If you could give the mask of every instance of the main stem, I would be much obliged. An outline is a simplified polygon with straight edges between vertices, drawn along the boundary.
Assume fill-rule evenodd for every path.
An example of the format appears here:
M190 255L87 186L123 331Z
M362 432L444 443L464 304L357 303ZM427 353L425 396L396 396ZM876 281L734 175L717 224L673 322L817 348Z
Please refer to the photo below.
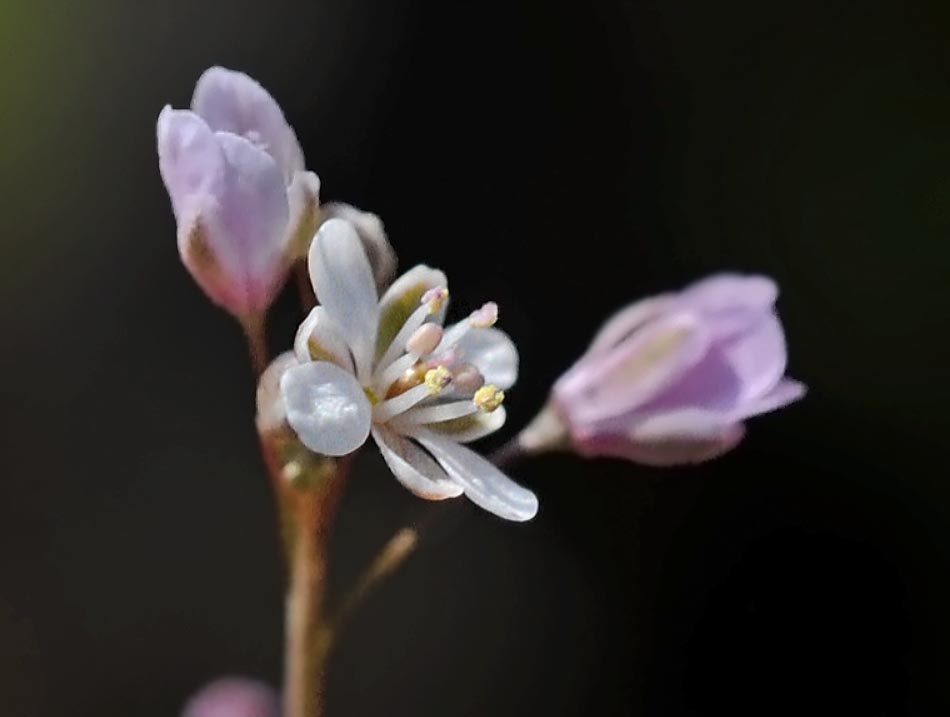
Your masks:
M294 522L289 568L289 582L286 600L284 710L285 717L320 717L324 714L326 666L333 642L333 632L325 607L328 540L333 519L349 473L349 459L337 461L335 473L321 487L306 489L288 488L284 499L288 518Z
M292 549L285 621L285 661L284 708L286 717L318 717L323 714L325 666L331 638L323 620L326 567L325 541L318 539L314 526L318 518L312 495L296 496L298 504L294 517L297 524L297 533Z

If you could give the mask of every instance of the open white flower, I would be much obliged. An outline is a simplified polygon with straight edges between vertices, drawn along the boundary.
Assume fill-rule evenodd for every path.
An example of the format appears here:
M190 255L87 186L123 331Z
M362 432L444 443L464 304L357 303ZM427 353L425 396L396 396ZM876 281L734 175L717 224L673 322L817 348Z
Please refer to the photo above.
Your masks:
M308 449L331 456L345 455L359 448L371 433L396 478L416 495L433 501L465 495L479 506L505 519L527 521L537 513L537 496L512 481L489 461L460 444L488 435L505 424L504 393L517 379L518 353L506 334L492 327L497 317L497 306L491 302L447 329L442 328L448 296L446 276L440 271L421 265L400 276L379 301L370 265L354 227L342 219L325 221L313 242L308 256L311 279L320 303L300 326L294 348L299 364L286 371L280 380L288 422Z

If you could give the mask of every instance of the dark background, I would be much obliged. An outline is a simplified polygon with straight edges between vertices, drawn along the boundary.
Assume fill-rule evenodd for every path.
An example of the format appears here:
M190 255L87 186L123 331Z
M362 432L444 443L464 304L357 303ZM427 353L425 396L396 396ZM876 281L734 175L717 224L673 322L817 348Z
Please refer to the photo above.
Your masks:
M466 505L451 506L417 556L356 615L331 665L329 715L927 715L948 713L950 502L946 461L950 197L950 8L945 2L618 2L286 2L32 3L3 0L1 20L0 377L0 713L5 717L175 715L187 695L216 675L238 673L279 681L281 651L281 577L272 508L255 441L251 376L237 326L207 302L178 262L172 215L157 171L153 124L164 103L185 107L200 71L216 62L254 75L280 100L329 199L344 199L383 216L404 269L422 260L447 270L458 310L495 298L522 353L522 379L510 396L509 435L538 409L552 380L579 353L605 316L626 302L724 268L764 272L779 279L793 374L812 388L802 404L755 421L743 446L704 468L662 471L554 456L520 468L515 476L540 494L542 512L529 525L508 525ZM344 506L334 550L337 585L351 579L387 536L420 509L367 450ZM271 323L274 348L287 346L299 316L288 292Z

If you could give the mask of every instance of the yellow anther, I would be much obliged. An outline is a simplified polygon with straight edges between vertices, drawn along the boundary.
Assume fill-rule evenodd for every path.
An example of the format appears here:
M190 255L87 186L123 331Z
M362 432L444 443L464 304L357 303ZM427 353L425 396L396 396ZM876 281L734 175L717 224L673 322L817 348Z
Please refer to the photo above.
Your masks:
M497 409L503 402L505 397L505 393L495 385L489 384L478 389L473 396L473 402L479 410L486 413L490 413Z
M426 372L424 382L429 391L432 395L437 395L452 381L452 375L448 368L441 365Z
M449 298L449 293L447 288L443 287L438 287L429 290L424 293L421 299L421 303L427 306L430 315L436 314L443 309Z
M364 393L372 406L376 406L379 402L379 398L376 395L372 390L368 388L364 388Z
M498 316L498 305L494 302L488 302L479 309L473 312L469 317L469 321L472 326L476 328L487 328L492 326L497 322Z

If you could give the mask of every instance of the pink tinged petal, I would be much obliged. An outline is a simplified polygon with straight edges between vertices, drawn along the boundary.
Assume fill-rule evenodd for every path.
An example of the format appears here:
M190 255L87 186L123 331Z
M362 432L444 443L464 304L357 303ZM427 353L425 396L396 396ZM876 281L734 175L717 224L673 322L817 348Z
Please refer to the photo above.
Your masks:
M655 297L648 298L635 303L621 310L605 323L596 336L588 350L587 355L602 353L616 346L650 321L663 315L671 305L673 300L673 295L666 294Z
M277 695L271 688L260 682L239 678L222 678L209 684L190 699L183 709L182 717L279 717L280 712Z
M316 306L301 324L296 335L294 346L294 352L299 362L316 361L329 361L352 373L353 365L348 346L342 337L340 330L331 319L324 307Z
M395 273L397 265L397 257L389 241L382 221L377 215L340 202L330 202L323 206L323 217L328 218L340 218L350 222L355 227L369 259L378 286L383 287L389 284Z
M372 411L371 405L360 385L350 373L329 362L311 362L289 369L281 379L281 388L286 406L288 421L303 444L316 453L332 456L341 456L353 452L365 442L370 432Z
M287 190L289 203L288 249L294 258L305 258L322 217L319 199L320 181L314 172L296 172Z
M287 122L277 102L259 83L243 73L219 67L212 67L204 72L197 82L192 101L192 109L205 120L212 129L242 136L268 152L276 161L281 171L285 184L289 184L295 172L304 170L304 158L295 134Z
M213 132L201 118L192 112L175 110L166 106L159 115L157 126L157 142L160 172L171 200L176 219L180 222L195 214L194 207L204 205L209 198L220 194L224 171L224 156Z
M787 364L787 354L784 334L779 320L772 311L763 316L747 330L718 344L718 350L722 353L738 380L739 386L739 402L752 400L766 393L776 385L783 375Z
M576 446L579 452L588 456L606 456L626 459L641 464L655 466L668 466L694 464L715 458L730 450L739 443L744 435L744 428L741 423L727 421L721 414L698 409L684 409L679 411L652 417L641 422L624 433L594 435L578 440Z
M365 383L369 380L378 330L379 312L375 283L365 251L353 226L344 220L332 219L322 225L315 238L309 254L309 268L316 296L340 331L350 347L360 381Z
M731 418L741 420L753 416L777 410L804 397L807 391L806 385L791 379L782 379L777 385L764 395L741 405Z
M427 454L409 440L384 427L376 427L371 431L385 461L399 482L416 496L429 500L440 500L460 496L463 492L462 487L448 478L444 470Z
M675 313L652 322L609 352L583 358L558 381L554 388L554 397L559 409L576 431L585 425L628 414L636 410L676 383L705 356L709 348L708 335L697 317L688 313Z
M450 476L462 486L467 497L482 508L504 519L514 521L528 521L536 515L538 508L538 500L534 493L518 485L485 458L453 441L423 429L414 436L436 459Z
M705 314L712 314L739 309L745 310L762 311L770 310L776 301L779 289L773 280L765 276L724 273L712 276L692 284L681 292L679 296L681 300Z
M508 389L517 381L519 362L517 349L511 339L501 330L494 328L486 328L467 332L456 345L458 362L471 364L481 373L484 383L493 384L504 390Z
M211 253L228 278L225 289L235 300L243 296L248 313L255 313L266 310L282 286L289 266L286 248L286 235L289 212L287 196L276 165L270 156L242 138L219 132L216 136L224 155L226 167L222 189L215 204L204 208L199 221L207 228L207 240Z

